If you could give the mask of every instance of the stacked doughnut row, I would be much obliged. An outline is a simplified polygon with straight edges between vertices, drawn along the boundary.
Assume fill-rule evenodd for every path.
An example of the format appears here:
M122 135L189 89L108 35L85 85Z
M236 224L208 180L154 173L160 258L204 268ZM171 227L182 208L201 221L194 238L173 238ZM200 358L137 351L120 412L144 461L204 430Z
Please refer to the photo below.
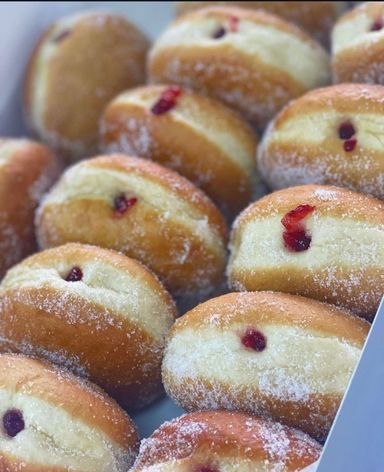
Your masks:
M179 472L297 472L317 461L359 357L384 290L384 152L381 136L384 90L381 70L384 66L384 2L365 3L337 18L349 2L177 2L178 17L153 44L130 21L113 13L87 12L59 20L42 36L28 64L25 87L25 109L28 122L37 140L0 139L0 469L8 471L85 472ZM165 423L139 445L138 431L129 415L149 406L165 393L187 413ZM325 48L332 44L332 59Z

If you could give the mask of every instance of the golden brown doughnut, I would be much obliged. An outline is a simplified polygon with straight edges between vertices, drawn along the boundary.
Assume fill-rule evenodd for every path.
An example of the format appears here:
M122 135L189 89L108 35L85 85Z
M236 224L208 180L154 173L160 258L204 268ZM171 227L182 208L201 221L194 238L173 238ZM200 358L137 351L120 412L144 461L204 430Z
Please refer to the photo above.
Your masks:
M297 185L312 183L337 185L384 199L384 144L381 139L382 129L382 118L384 111L384 87L376 85L356 84L341 84L312 91L292 102L285 107L270 125L264 136L258 152L258 163L261 174L272 189L277 189Z
M0 439L0 468L2 472L125 472L131 466L137 452L138 436L133 422L119 406L103 392L95 386L77 378L65 370L55 367L50 364L21 356L0 354L0 414L1 418Z
M250 205L238 218L234 224L231 240L231 255L227 271L230 288L237 290L271 290L298 294L344 307L372 321L384 291L384 203L379 200L341 188L328 186L307 185L277 191Z
M108 152L121 152L151 159L175 170L203 189L225 213L234 216L250 202L256 179L254 156L257 143L256 137L247 124L234 113L219 102L181 88L160 85L143 87L127 91L115 98L107 107L102 117L100 128L101 132L102 150Z
M205 296L222 282L225 267L227 230L221 214L206 196L188 181L174 172L147 160L120 155L110 155L96 158L82 162L67 170L53 189L47 195L39 208L37 220L37 231L40 247L46 248L73 241L92 244L120 251L143 262L158 275L173 294L182 297Z
M139 85L145 81L145 59L149 43L144 34L125 18L116 14L101 12L81 12L68 17L61 18L46 31L37 45L30 60L25 81L25 108L28 122L33 131L44 141L71 160L77 160L88 156L97 151L98 133L98 121L102 111L108 102L118 93L127 88Z
M163 363L163 382L169 396L178 404L187 411L224 409L246 411L253 414L267 415L290 426L297 427L321 441L326 437L360 355L369 327L368 323L338 308L298 296L269 292L246 292L228 294L201 304L176 321L169 335Z
M59 174L60 165L57 159L48 148L28 139L0 138L0 279L4 274L6 270L36 249L36 243L34 231L34 213L44 192L50 187Z
M291 99L301 95L308 90L328 83L329 75L328 56L324 49L309 36L293 25L273 15L260 11L247 10L242 8L217 6L194 11L179 18L171 24L154 44L148 58L148 67L149 81L157 83L170 83L188 87L220 100L238 111L258 128L263 128L272 117Z
M160 370L166 335L175 317L175 307L169 295L156 278L139 263L113 251L91 246L72 243L35 254L8 271L0 286L0 349L9 352L17 352L42 358L63 366L99 385L127 409L132 410L148 404L163 393Z
M247 414L221 411L214 412L197 412L185 415L165 423L158 428L149 439L143 441L135 465L130 472L217 472L222 471L261 472L295 472L312 463L318 458L321 452L321 446L302 432L265 419L249 416Z

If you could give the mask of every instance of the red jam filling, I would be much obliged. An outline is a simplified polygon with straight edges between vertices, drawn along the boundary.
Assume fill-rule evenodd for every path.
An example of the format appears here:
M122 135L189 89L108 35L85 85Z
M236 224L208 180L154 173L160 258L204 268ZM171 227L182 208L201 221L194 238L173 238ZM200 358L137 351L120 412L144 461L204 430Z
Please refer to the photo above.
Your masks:
M233 16L231 16L229 20L229 32L234 33L238 31L239 21L239 20L237 17Z
M357 139L353 138L354 139L350 139L346 141L345 141L343 145L344 151L349 152L353 151L355 148L357 143Z
M71 34L71 30L63 30L54 37L53 40L56 43L60 42L66 38Z
M303 204L290 211L282 218L281 222L285 229L283 236L284 244L286 248L294 252L300 252L308 249L311 242L311 236L306 231L303 225L303 220L315 210L314 206Z
M152 106L151 111L154 115L160 115L165 113L174 108L177 102L177 98L181 95L182 91L180 87L176 86L173 86L168 88L162 92L158 101Z
M356 131L353 125L350 121L346 121L346 122L341 123L339 127L339 136L341 140L349 140L356 132Z
M370 28L371 33L372 32L376 31L380 31L384 26L384 24L383 19L379 18L372 23L372 24Z
M66 281L70 282L74 282L81 281L83 277L83 273L79 266L74 266L69 272L65 278Z
M114 216L118 218L119 218L123 217L126 212L137 203L138 199L135 197L127 198L125 194L121 194L117 196L116 196L114 200Z
M257 352L261 352L266 348L266 344L267 344L266 338L260 331L252 329L248 329L245 334L241 337L241 341L244 346L249 349L251 349Z
M219 39L226 35L226 29L223 27L221 27L217 29L212 36L213 39Z
M3 416L3 427L6 434L10 437L14 437L22 431L25 427L25 423L23 417L22 411L15 409L9 409Z

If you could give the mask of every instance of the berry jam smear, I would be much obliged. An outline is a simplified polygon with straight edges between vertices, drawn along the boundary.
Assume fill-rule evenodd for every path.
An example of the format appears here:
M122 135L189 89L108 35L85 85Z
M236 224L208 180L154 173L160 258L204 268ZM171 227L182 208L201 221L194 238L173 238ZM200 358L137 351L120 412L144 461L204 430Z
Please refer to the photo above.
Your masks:
M151 110L152 114L156 115L160 115L165 113L174 108L177 102L178 97L182 94L181 88L177 86L173 86L166 89L162 92L158 101L152 106Z
M22 412L17 409L9 409L3 416L3 427L5 432L9 437L13 438L23 430L25 429L25 424Z
M289 212L282 218L281 222L285 229L283 233L284 246L291 251L296 252L300 252L306 250L310 247L311 239L312 239L303 226L303 220L315 210L315 207L307 204L302 204Z
M353 124L349 121L344 121L346 122L341 123L338 130L339 138L344 141L343 146L344 151L349 152L353 151L355 148L357 143L357 139L354 137L356 133L356 130Z
M212 38L215 39L219 39L225 36L226 34L226 29L224 27L220 27L213 33Z
M114 205L114 215L116 218L120 218L124 216L127 211L136 204L138 200L136 197L132 197L128 198L125 194L121 194L115 197L113 207Z
M353 151L356 147L357 143L357 139L353 138L354 139L350 139L344 142L343 147L344 151L349 152Z
M377 18L371 25L370 30L371 32L380 31L384 26L384 22L382 18Z
M202 467L197 468L195 472L219 472L218 469L214 469L210 467L202 466Z
M246 348L251 349L257 352L262 352L266 348L267 342L266 337L260 331L253 329L248 329L245 334L241 338L241 342Z
M233 16L231 16L229 20L229 32L233 33L238 32L239 24L239 20L237 17Z
M66 281L70 282L74 282L81 281L83 277L83 273L80 267L76 266L74 266L69 272L65 278Z

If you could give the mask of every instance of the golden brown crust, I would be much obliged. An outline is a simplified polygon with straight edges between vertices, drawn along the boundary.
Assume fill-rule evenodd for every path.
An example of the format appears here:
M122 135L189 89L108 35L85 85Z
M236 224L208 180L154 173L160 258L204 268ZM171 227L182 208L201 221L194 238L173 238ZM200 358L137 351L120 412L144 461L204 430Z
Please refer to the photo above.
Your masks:
M99 117L107 102L121 91L144 82L145 74L145 58L149 43L145 36L132 24L123 17L110 13L90 12L84 14L73 24L67 25L67 19L60 20L48 30L37 45L29 63L25 86L25 102L26 110L32 129L66 155L78 158L97 151L97 126ZM37 87L42 86L41 68L45 69L45 87L41 105L42 109L41 123L37 123L35 116L36 111L34 101ZM56 49L49 59L42 58L42 49L48 44ZM60 38L61 31L68 34Z
M90 427L100 430L123 448L136 448L138 441L138 436L133 422L121 408L99 388L92 384L78 378L64 370L42 361L18 355L8 354L0 354L0 381L2 388L14 391L21 391L25 394L43 400L54 406L62 408L75 418L82 421ZM18 470L10 463L10 471ZM27 468L26 471L31 472L36 470Z
M0 167L0 278L8 268L36 249L36 243L33 224L35 210L43 193L47 190L57 177L60 169L59 161L47 147L29 140L6 139L0 139L0 150L14 143L17 147Z
M222 458L233 458L238 460L240 465L241 460L264 461L270 461L272 469L276 458L271 451L274 446L280 450L281 457L276 460L284 461L285 470L290 471L299 470L317 459L321 450L320 446L308 437L297 431L265 419L249 416L243 413L236 413L225 411L215 412L196 412L182 416L164 424L157 429L143 446L132 471L137 471L143 468L162 463L191 458L198 454ZM285 449L283 442L290 445Z
M180 113L182 118L170 111L160 116L150 113L150 107L165 88L162 84L135 89L112 101L106 109L102 118L101 135L103 146L125 152L124 143L128 142L128 149L139 156L148 158L177 171L200 187L214 200L217 205L232 214L238 213L251 199L253 179L252 170L257 140L255 135L245 122L219 102L186 90L182 90L182 95L178 98L176 112ZM243 153L250 157L246 167L237 161L216 141L215 128L208 129L211 122L220 123L223 132L227 131L231 138L241 143ZM150 98L149 103L126 102L131 96ZM203 114L207 124L198 122ZM144 128L147 134L145 140L142 136ZM184 120L184 109L188 113Z

